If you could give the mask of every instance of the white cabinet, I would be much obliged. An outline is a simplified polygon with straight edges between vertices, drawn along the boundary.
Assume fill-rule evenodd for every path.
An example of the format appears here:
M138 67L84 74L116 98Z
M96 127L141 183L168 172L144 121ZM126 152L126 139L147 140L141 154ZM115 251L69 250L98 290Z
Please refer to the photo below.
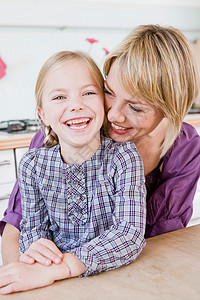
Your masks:
M27 153L28 148L26 147L22 148L16 148L15 151L16 168L16 175L18 171L18 166L21 159L21 158L26 151Z
M2 219L4 211L6 210L8 203L9 198L15 183L17 176L17 171L19 162L22 156L28 149L29 148L15 148L17 149L1 150L0 151L0 220Z
M193 204L193 213L191 219L188 224L188 227L191 226L195 225L200 224L200 178L197 185L197 188L194 199Z
M189 222L188 227L191 226L195 225L200 224L200 178L197 185L197 189L194 197L193 206L193 213L190 221ZM195 126L196 129L199 135L200 135L200 126ZM199 166L200 168L200 163Z
M15 182L16 178L16 172L15 159L14 150L10 149L8 150L1 150L0 153L0 220L3 216L3 213L7 207L9 197Z

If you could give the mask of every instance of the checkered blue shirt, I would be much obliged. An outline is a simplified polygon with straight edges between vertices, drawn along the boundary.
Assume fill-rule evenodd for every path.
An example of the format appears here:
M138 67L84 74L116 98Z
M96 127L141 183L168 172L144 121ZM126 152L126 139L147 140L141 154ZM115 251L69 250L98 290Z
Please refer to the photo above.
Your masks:
M22 203L22 214L20 242L20 253L25 252L33 242L42 237L52 240L63 253L71 252L81 260L86 267L85 276L120 267L126 265L135 260L145 245L144 237L146 218L146 192L142 161L134 144L129 142L125 143L117 143L108 138L102 137L101 145L95 154L88 160L79 165L70 165L63 162L61 158L59 145L49 148L31 149L23 157L19 166L19 180Z

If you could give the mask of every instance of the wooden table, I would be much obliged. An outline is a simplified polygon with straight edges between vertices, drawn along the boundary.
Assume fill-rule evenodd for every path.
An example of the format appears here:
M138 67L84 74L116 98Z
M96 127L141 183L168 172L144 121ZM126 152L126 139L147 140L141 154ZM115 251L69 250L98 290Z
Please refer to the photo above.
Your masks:
M9 300L76 300L144 300L169 300L195 300L200 299L200 225L187 228L147 239L147 245L137 260L128 266L111 271L102 273L98 275L85 278L74 278L57 282L48 287L38 289L26 292L17 293L5 296L0 296L0 299Z

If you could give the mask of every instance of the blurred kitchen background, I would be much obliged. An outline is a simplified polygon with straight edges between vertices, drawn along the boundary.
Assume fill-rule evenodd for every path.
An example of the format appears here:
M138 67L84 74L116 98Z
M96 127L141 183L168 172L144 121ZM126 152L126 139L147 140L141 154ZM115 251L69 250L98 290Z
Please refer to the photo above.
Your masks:
M79 49L89 52L101 69L107 53L131 31L135 27L141 24L151 24L169 25L174 26L180 29L193 44L200 38L200 0L164 0L160 1L148 0L90 0L86 1L82 0L77 1L59 0L0 0L0 122L8 120L25 119L35 119L35 108L34 89L37 76L40 69L45 60L55 52L66 49L70 50ZM200 52L200 46L196 44L196 52Z

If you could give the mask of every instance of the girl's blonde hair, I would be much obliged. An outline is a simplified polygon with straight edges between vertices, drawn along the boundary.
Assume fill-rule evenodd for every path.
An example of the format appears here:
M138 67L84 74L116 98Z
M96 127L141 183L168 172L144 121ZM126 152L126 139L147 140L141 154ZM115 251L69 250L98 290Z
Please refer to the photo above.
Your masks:
M117 61L119 81L125 91L131 95L136 95L140 98L145 100L151 105L161 111L168 120L168 126L165 139L162 146L161 158L173 144L179 133L184 118L199 92L199 82L196 64L188 41L184 35L179 30L172 27L163 27L156 25L145 25L138 27L129 34L108 56L104 64L104 75L107 76L114 61Z
M104 79L102 74L98 67L92 58L88 54L81 51L62 51L53 55L45 62L40 71L37 80L35 90L36 103L37 107L42 108L42 99L43 89L48 75L55 70L63 65L66 61L73 60L78 60L86 66L94 79L95 83L102 93L104 88ZM58 143L58 137L49 125L48 128L42 121L39 115L38 116L44 127L46 133L46 137L44 143L46 147L52 147Z

